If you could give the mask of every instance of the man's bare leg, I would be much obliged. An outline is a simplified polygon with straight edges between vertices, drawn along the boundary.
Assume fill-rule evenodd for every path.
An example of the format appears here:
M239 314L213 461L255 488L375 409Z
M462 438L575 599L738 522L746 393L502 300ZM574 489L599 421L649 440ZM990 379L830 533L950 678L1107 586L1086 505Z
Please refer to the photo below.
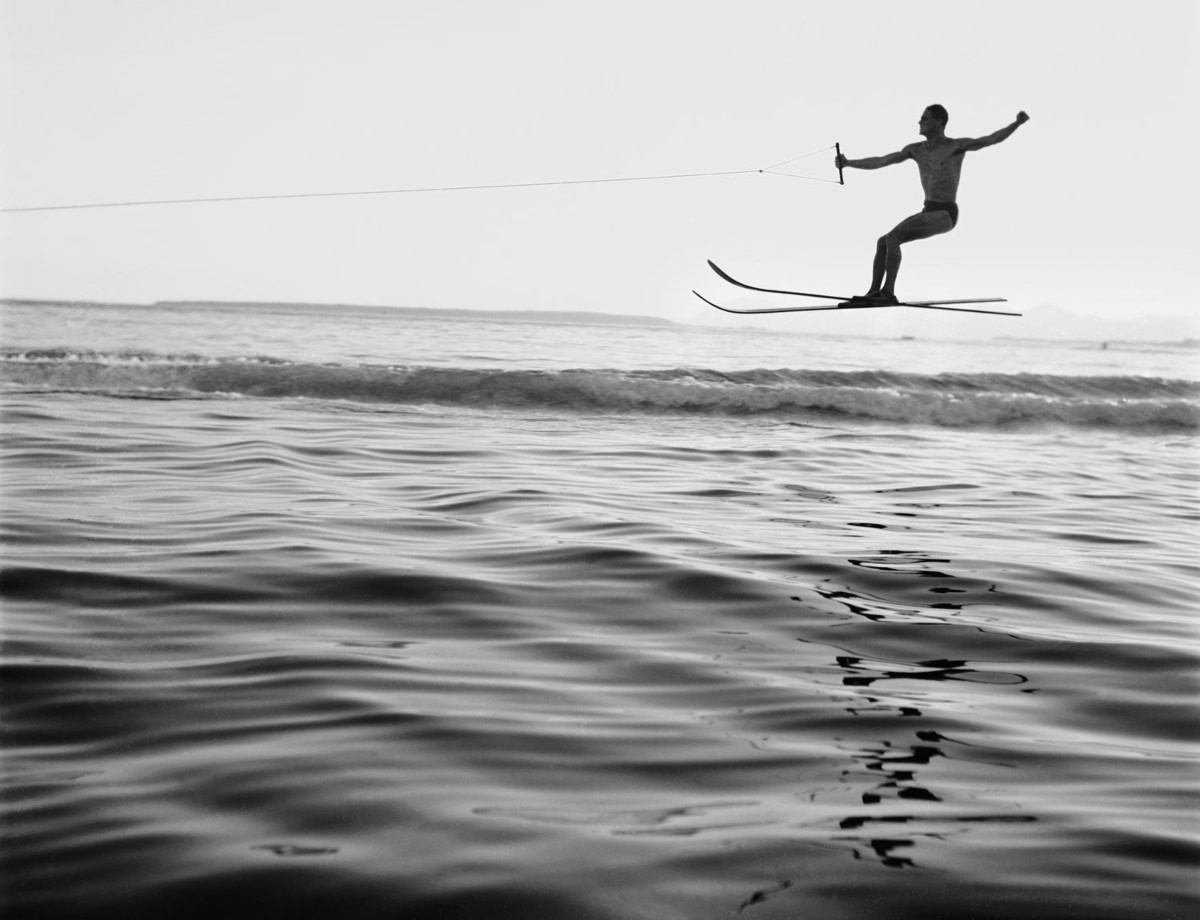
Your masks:
M948 214L943 211L931 211L916 214L907 218L878 240L874 263L871 289L859 299L887 302L896 302L895 286L901 261L901 246L905 243L945 233L953 228L953 222Z
M887 251L886 236L880 238L877 242L876 254L874 259L871 286L865 298L877 297L881 291L886 272L888 252Z

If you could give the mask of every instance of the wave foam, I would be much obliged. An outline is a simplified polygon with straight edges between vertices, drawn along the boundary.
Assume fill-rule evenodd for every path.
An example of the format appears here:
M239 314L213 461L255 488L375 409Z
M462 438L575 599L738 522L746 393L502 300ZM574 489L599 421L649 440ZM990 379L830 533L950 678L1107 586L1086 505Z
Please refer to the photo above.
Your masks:
M17 387L95 393L100 395L169 398L216 396L319 399L392 404L433 404L483 408L536 408L572 412L629 412L707 414L716 416L761 415L789 418L835 417L951 427L988 427L1049 423L1086 427L1200 429L1200 384L1181 380L1123 376L1081 377L1035 374L917 374L861 371L847 372L780 369L731 372L701 369L641 370L574 369L554 371L295 363L264 357L220 358L197 355L113 354L42 350L0 353L4 381Z

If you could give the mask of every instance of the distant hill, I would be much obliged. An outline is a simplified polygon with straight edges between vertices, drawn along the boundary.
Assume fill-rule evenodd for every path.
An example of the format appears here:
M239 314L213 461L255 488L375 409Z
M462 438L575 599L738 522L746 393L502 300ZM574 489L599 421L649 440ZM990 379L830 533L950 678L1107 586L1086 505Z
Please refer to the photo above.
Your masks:
M1077 313L1049 303L1031 307L1016 306L1022 317L990 317L973 314L954 315L943 312L923 311L892 312L886 316L873 318L874 327L893 335L909 335L924 338L960 339L1013 339L1108 343L1163 343L1181 346L1200 337L1200 327L1196 316L1137 314L1131 309L1128 317L1106 317Z
M1200 327L1193 316L1145 315L1121 319L1081 315L1054 305L1045 304L1026 312L1026 328L1019 333L1023 337L1100 341L1147 342L1166 342L1181 343L1197 337Z

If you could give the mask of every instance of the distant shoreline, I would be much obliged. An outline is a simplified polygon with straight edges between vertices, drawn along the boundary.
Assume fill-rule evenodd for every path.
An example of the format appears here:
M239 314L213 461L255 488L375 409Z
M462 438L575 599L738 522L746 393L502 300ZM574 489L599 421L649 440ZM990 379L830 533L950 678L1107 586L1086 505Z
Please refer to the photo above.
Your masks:
M588 325L618 325L664 327L680 327L684 324L663 317L608 313L592 311L499 310L349 304L257 301L157 301L151 304L74 300L58 300L39 298L2 298L0 304L18 306L114 307L153 310L207 309L212 310L250 310L286 313L328 312L344 309L420 319L466 319L480 321L530 322L549 322Z
M425 307L277 301L209 301L203 300L157 301L152 303L0 297L0 306L106 308L154 311L183 311L191 309L233 313L248 311L286 315L320 314L327 316L343 309L385 318L417 321L450 320L471 322L550 323L592 326L721 330L720 326L680 322L660 316L568 310L529 310ZM772 329L755 325L738 325L742 331L757 331L786 336L803 335L826 337L921 339L939 339L943 341L978 341L1012 345L1044 343L1087 345L1097 347L1165 347L1175 349L1200 349L1200 340L1181 329L1178 338L1169 334L1176 330L1167 328L1147 329L1148 335L1137 335L1134 327L1088 328L1089 336L1080 338L1079 332L1086 324L1072 315L1067 323L1057 323L1053 329L1043 329L1044 334L1008 334L974 338L945 337L907 332L903 335L835 332L801 332L795 329Z

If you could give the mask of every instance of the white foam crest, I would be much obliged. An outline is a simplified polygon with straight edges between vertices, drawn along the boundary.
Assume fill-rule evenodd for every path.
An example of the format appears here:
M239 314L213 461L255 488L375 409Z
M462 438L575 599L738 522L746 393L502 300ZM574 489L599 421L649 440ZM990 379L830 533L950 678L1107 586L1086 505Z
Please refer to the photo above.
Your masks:
M725 372L702 369L639 371L584 369L554 371L295 363L262 357L222 358L189 355L109 354L47 350L3 354L3 377L10 386L92 392L116 396L134 393L172 399L187 395L322 399L372 403L453 405L480 408L534 408L572 412L653 412L721 415L765 415L801 419L815 416L949 427L998 427L1044 423L1088 427L1200 429L1200 390L1194 382L1145 378L980 374L926 375L868 371L842 372L785 369Z

